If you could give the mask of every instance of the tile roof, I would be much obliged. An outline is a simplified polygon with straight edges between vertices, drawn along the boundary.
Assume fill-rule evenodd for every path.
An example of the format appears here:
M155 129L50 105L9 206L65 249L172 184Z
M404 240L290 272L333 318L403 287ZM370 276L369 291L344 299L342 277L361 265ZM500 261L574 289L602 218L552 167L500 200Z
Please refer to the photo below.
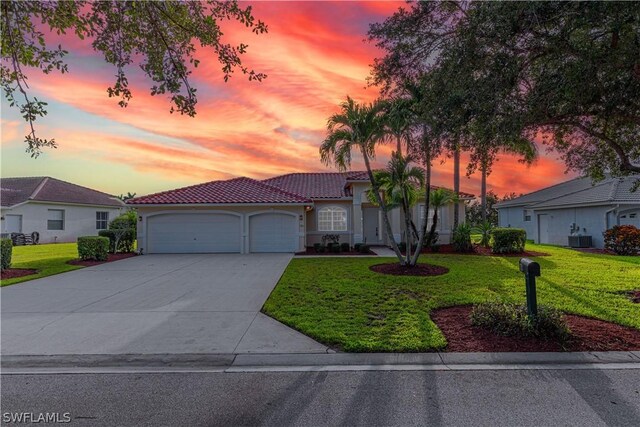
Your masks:
M515 206L525 206L534 204L559 197L571 193L589 188L593 186L591 179L583 177L581 178L577 178L538 190L510 200L505 201L495 204L495 208L503 208Z
M621 178L612 177L600 182L589 188L577 191L535 204L531 207L534 209L553 208L558 208L567 206L584 205L621 204L640 204L640 188L633 193L631 190L636 180L640 179L640 175Z
M242 177L224 181L214 181L135 198L127 201L128 204L140 205L147 204L235 204L239 203L256 204L276 204L280 203L293 204L300 204L311 203L311 200L296 194L250 178Z
M351 196L346 187L347 181L346 173L293 173L267 179L261 182L263 182L293 193L303 195L312 199L333 199L347 197Z
M53 178L49 177L19 177L17 178L4 178L0 179L0 197L2 206L13 206L23 202L30 201L50 202L105 206L122 207L123 203L112 195Z
M312 199L333 199L348 198L352 196L350 189L347 185L348 181L368 181L365 170L345 173L332 172L324 173L292 173L259 181L245 177L222 181L214 181L196 185L135 198L127 201L128 204L233 204L240 203L255 204L266 203L312 203ZM468 193L461 193L462 197L475 197Z

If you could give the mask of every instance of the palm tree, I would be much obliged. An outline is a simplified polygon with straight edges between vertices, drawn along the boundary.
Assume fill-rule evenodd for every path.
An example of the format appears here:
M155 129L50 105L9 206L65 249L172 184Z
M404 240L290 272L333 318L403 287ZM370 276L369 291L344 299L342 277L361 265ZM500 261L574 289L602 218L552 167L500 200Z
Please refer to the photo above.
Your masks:
M438 220L438 213L439 209L451 203L457 203L458 199L456 195L451 191L443 188L439 188L431 191L430 206L434 211L433 219L428 237L425 242L425 245L430 245L433 240L436 231ZM425 217L428 217L428 210L425 209Z
M411 100L404 98L396 98L387 102L384 117L388 136L395 140L396 146L396 153L402 155L402 147L404 141L408 147L409 129L411 125L414 114L411 108Z
M380 188L370 164L370 159L375 157L375 146L385 138L384 103L380 101L368 104L358 104L348 96L346 101L340 104L341 111L331 116L328 121L327 126L328 133L319 150L322 162L328 165L333 163L340 171L345 171L350 167L352 156L352 150L356 149L362 155L375 198L382 212L384 226L387 234L390 238L391 246L399 260L401 265L405 265L402 255L395 241L388 216L388 209L385 201L380 194Z
M454 175L453 179L454 183L454 192L457 198L460 194L460 160L461 150L460 146L459 141L455 141L453 150L454 170ZM454 229L458 226L460 213L460 207L458 202L454 206L454 216L453 227Z
M400 152L393 152L390 160L386 169L374 172L374 176L379 186L379 190L382 191L388 209L400 207L404 215L405 225L404 233L406 246L405 259L406 264L411 265L411 250L413 242L413 235L412 208L417 203L419 196L419 190L424 184L425 179L423 170L416 166L411 166L412 161L414 160L412 156L403 157ZM377 204L374 190L370 189L367 193L368 198L372 203Z

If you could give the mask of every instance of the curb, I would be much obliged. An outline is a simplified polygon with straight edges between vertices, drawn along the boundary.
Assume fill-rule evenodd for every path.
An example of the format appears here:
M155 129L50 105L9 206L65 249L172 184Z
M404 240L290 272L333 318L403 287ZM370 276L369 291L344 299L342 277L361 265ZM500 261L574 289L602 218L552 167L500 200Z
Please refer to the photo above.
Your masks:
M61 373L165 372L205 371L212 372L310 371L342 371L353 370L362 371L385 370L476 370L533 369L640 369L640 352L636 351L620 352L519 353L344 353L322 354L192 354L66 355L12 355L2 356L1 364L2 374Z

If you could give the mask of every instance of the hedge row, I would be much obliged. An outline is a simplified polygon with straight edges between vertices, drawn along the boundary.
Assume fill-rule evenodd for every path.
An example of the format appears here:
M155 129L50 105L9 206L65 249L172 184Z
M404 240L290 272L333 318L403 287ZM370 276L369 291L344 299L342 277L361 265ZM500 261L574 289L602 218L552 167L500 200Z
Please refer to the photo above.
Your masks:
M1 270L5 270L10 268L11 264L12 256L12 240L8 238L0 239L0 258Z

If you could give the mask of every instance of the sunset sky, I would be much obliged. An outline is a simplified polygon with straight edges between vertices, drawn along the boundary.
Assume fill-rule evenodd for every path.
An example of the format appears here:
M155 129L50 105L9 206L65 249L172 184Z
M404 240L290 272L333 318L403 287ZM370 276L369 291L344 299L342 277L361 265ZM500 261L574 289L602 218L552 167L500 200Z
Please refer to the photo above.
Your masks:
M380 52L364 39L370 23L382 20L400 6L401 2L267 2L254 2L254 15L269 25L268 34L255 35L243 28L227 25L225 34L231 42L246 42L250 48L242 60L248 66L269 76L262 82L249 82L240 73L224 84L219 64L210 51L202 50L197 54L202 63L191 79L198 90L197 116L193 118L169 113L170 104L168 98L149 95L150 83L132 67L129 75L134 95L130 105L124 109L106 95L106 88L113 83L115 70L92 51L89 43L65 38L63 47L70 51L68 59L70 73L65 75L29 73L29 82L33 94L49 103L49 115L36 123L40 137L55 138L59 148L46 150L38 159L32 159L25 151L26 126L18 113L2 99L2 177L47 175L114 194L134 192L140 195L206 181L242 176L261 178L293 172L334 171L319 162L318 148L325 134L326 121L347 94L360 101L371 101L379 95L375 88L366 88L369 65ZM567 179L562 162L542 151L543 157L530 169L505 155L496 165L488 183L498 194L527 192ZM435 184L452 186L452 161L445 158L435 164ZM462 181L462 191L479 194L479 176ZM386 149L381 149L376 166L384 166ZM352 169L363 167L356 162Z

